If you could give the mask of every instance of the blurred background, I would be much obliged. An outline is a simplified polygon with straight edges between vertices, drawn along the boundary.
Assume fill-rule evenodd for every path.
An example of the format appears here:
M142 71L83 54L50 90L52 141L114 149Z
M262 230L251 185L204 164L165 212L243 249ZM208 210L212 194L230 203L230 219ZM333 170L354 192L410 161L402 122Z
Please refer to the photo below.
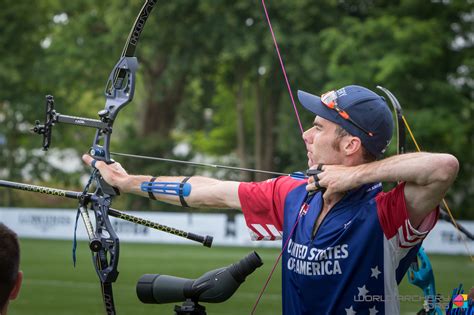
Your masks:
M159 2L148 20L137 49L139 68L135 99L119 115L114 127L112 151L269 170L289 173L307 169L306 153L260 2L256 1L176 0ZM378 85L386 87L396 95L423 150L452 153L460 160L460 173L447 198L456 219L474 220L474 123L474 0L395 1L373 0L299 0L289 1L275 0L267 3L294 95L298 88L318 95L351 83L374 89ZM142 4L141 0L94 1L90 0L63 1L57 0L27 1L0 0L0 179L80 191L90 171L81 164L80 156L90 148L94 130L59 124L53 130L52 148L46 153L41 150L41 138L29 132L35 120L44 120L45 95L53 94L58 113L94 118L104 105L103 90L109 74L119 57L131 26ZM234 180L265 180L265 175L191 167L175 164L116 157L130 174L205 175ZM1 188L0 207L59 208L75 208L75 203L69 200ZM131 196L122 196L114 200L115 208L132 210L183 211L179 208ZM313 117L299 107L304 129L311 125ZM392 140L387 156L396 153L396 141ZM466 258L460 268L474 271ZM407 137L408 151L415 151L411 142Z
M255 1L181 1L159 2L148 20L137 51L140 66L135 99L121 112L115 125L112 151L191 160L206 160L239 166L286 172L305 170L306 155L288 94L260 3ZM423 150L452 153L460 160L461 168L458 179L447 197L459 218L474 218L473 145L474 52L473 1L298 1L270 1L269 10L293 90L301 89L317 94L349 84L359 84L375 89L377 84L389 88L398 98ZM142 1L69 1L45 0L37 2L2 0L0 51L0 175L4 179L72 188L80 188L84 169L79 160L80 154L88 151L94 130L64 125L56 126L53 132L52 149L46 154L40 150L41 139L29 131L36 119L44 120L45 94L54 94L58 113L95 118L104 103L103 90L110 71L117 61ZM155 174L178 174L211 173L208 169L187 168L181 165L117 158L132 173ZM43 196L35 200L3 188L0 192L1 205L48 206L49 199ZM163 205L127 196L120 199L125 208L150 207L158 209ZM215 176L228 179L261 180L265 178L257 174L220 171ZM313 118L300 108L304 128L309 127ZM393 141L388 156L395 153L397 141ZM415 149L407 138L408 150Z

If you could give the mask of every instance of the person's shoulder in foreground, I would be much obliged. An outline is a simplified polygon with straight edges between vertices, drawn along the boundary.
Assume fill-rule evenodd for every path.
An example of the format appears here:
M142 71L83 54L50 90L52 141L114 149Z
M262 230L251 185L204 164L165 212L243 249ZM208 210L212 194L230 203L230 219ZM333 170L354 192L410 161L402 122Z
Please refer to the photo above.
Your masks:
M0 222L0 315L6 315L7 313L8 305L10 300L16 299L19 293L23 277L23 273L19 270L20 254L20 249L18 239L16 234L4 224Z

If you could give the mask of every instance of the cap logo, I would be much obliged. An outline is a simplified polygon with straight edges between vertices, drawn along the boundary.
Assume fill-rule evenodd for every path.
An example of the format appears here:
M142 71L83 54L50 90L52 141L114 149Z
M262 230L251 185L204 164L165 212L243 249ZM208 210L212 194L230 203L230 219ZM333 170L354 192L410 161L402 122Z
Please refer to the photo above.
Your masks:
M338 97L344 96L348 94L347 93L344 87L336 91Z

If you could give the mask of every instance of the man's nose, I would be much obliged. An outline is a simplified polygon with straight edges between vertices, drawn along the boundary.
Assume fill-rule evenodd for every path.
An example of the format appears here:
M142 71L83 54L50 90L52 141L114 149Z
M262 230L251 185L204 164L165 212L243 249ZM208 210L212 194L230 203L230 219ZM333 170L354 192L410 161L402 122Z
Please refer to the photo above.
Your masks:
M302 137L305 143L311 143L310 141L311 137L310 136L312 128L311 129L307 129L302 135Z

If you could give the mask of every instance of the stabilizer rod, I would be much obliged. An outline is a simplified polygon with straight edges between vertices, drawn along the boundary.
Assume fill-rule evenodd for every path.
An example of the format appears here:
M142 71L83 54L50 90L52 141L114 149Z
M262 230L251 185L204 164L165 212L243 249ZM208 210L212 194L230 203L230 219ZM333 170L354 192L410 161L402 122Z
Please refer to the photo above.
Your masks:
M114 217L151 228L198 242L207 247L211 247L213 239L213 237L208 235L202 236L194 233L188 232L154 222L139 217L133 216L113 208L109 208L109 214ZM82 193L78 192L53 188L43 186L33 185L23 183L0 180L0 187L3 187L31 192L39 193L79 200L82 198ZM89 199L93 194L88 194Z

